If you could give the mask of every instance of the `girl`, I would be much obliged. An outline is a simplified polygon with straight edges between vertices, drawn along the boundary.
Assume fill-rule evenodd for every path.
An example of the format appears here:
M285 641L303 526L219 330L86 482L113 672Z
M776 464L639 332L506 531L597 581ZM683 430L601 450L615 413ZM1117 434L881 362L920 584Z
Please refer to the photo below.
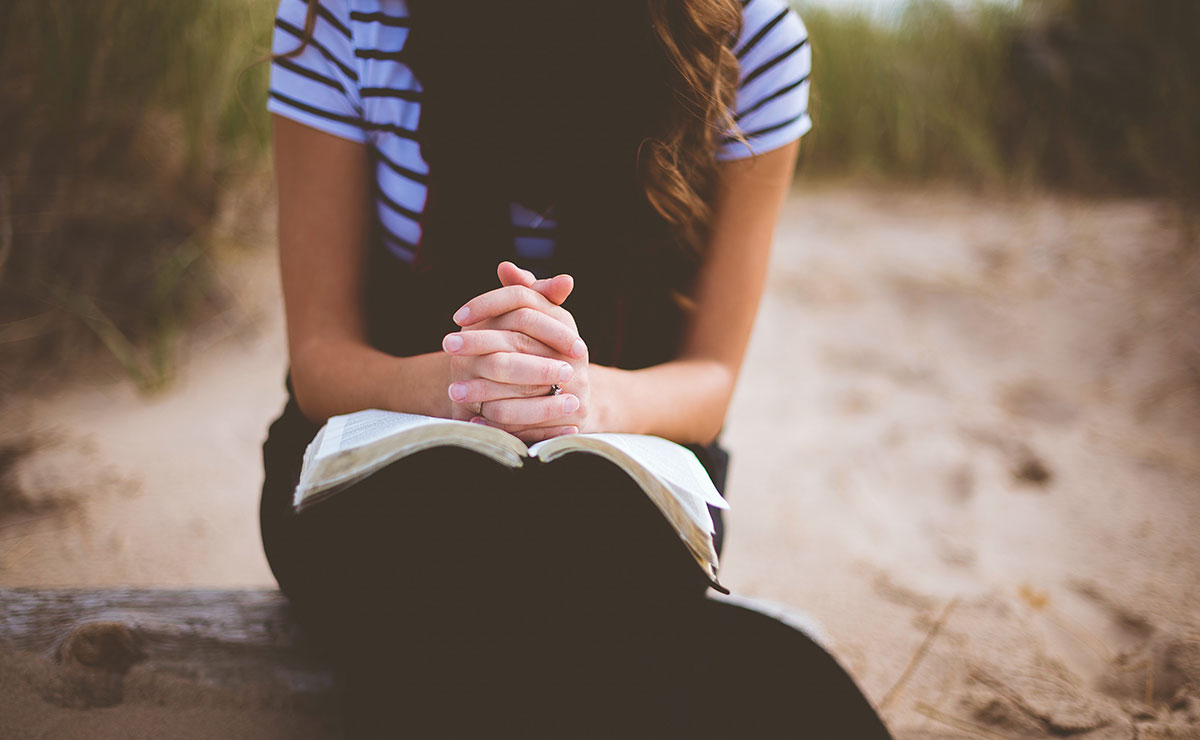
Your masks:
M270 97L279 193L280 252L290 358L289 401L264 445L263 540L273 570L288 597L349 656L355 722L407 696L408 720L452 734L467 731L483 701L490 726L501 716L539 733L580 735L580 716L601 736L632 712L660 722L670 736L720 727L694 704L732 672L754 673L725 694L734 707L730 729L795 719L796 701L813 711L797 727L865 738L887 733L837 664L799 633L752 613L697 597L691 565L631 485L594 460L576 460L518 485L503 470L449 450L432 451L371 479L369 487L295 517L289 507L305 445L328 416L377 407L499 426L528 442L576 432L652 433L690 446L722 489L727 457L716 444L763 289L770 240L808 120L809 47L804 26L783 0L514 0L471 3L427 0L281 0L276 25ZM621 543L600 560L579 544L591 538ZM509 579L479 564L491 552L503 552ZM609 594L594 581L616 574L623 587ZM501 691L514 677L537 696ZM584 519L592 537L561 525Z

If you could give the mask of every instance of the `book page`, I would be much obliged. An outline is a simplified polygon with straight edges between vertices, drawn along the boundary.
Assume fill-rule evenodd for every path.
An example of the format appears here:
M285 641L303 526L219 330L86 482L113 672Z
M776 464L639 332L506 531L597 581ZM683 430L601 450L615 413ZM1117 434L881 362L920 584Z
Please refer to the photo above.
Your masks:
M374 409L369 409L345 415L331 417L327 422L314 457L314 461L325 458L345 450L364 446L407 429L449 422L452 420Z
M716 489L704 467L690 450L671 441L655 436L631 434L598 433L577 436L600 440L627 454L660 480L674 488L700 495L707 504L719 509L729 509L729 505ZM538 443L530 448L531 455L536 456L539 448L546 443Z
M520 468L528 452L526 445L515 437L498 429L462 421L389 411L370 409L330 418L314 438L306 450L298 484L293 494L293 506L299 510L350 486L400 458L431 448L445 446L465 448L511 468Z

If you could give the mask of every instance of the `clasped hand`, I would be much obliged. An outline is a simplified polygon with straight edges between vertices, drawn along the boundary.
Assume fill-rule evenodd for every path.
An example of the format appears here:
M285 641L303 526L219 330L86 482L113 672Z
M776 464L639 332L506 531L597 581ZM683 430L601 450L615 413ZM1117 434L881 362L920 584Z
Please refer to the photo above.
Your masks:
M452 403L452 417L501 428L529 443L586 430L590 393L588 374L588 352L570 312L561 306L573 288L573 279L565 274L541 281L510 262L502 262L496 270L502 286L472 299L455 313L453 319L462 329L445 336L442 347L450 356L450 382L448 390ZM553 384L561 388L560 395L550 395Z

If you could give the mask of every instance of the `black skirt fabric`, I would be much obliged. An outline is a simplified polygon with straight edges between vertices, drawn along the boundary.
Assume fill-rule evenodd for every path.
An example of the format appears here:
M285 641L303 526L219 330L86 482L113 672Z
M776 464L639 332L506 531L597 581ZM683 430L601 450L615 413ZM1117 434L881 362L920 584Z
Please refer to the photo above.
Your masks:
M850 677L825 650L799 630L751 609L702 597L707 583L672 529L636 484L620 468L597 456L574 453L552 463L514 470L459 447L434 448L405 457L357 485L297 514L290 505L303 450L316 431L291 398L263 446L267 474L262 497L262 537L271 567L306 628L329 647L341 679L346 736L597 738L622 737L850 737L860 740L888 740L889 733ZM724 468L711 468L714 481L723 486Z
M637 485L621 469L594 455L576 454L516 471L458 447L435 448L401 459L361 483L298 514L291 505L305 449L320 428L301 413L289 381L287 406L271 426L263 450L265 475L260 510L263 545L273 573L301 619L337 660L344 689L346 735L367 738L404 734L415 737L658 737L805 736L887 740L888 732L851 679L829 654L801 632L753 610L704 598L708 583L677 535ZM370 271L366 308L369 342L400 357L438 350L456 303L416 278L411 270L386 259ZM639 315L628 317L641 333L616 332L612 356L625 358L629 369L661 362L665 334ZM719 444L691 447L719 490L725 494L729 456ZM721 511L713 509L718 553L725 537Z

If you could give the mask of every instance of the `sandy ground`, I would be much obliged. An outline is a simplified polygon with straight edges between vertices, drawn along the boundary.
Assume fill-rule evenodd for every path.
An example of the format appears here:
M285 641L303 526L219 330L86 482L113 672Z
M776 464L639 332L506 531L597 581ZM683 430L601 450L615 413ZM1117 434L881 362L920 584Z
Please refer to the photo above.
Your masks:
M951 193L827 189L795 192L781 222L768 291L724 437L734 456L729 495L733 508L722 579L736 592L802 610L817 620L836 652L902 737L1199 738L1200 734L1200 358L1200 251L1181 247L1171 208L1150 202L1002 201ZM173 387L154 397L141 397L114 370L90 369L65 390L5 399L0 447L0 585L273 585L258 538L259 445L281 402L285 356L272 255L261 249L222 260L222 275L238 303L197 330Z

